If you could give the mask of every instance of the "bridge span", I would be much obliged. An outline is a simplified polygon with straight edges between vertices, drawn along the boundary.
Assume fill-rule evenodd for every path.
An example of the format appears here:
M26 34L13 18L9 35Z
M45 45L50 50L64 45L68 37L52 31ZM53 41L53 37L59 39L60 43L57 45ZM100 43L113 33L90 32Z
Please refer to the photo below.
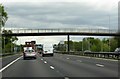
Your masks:
M12 34L6 34L2 33L3 36L51 36L58 35L56 36L61 35L80 35L95 36L120 36L120 33L119 35L118 30L112 29L114 30L104 29L84 29L70 28L65 28L61 29L63 28L59 29L61 28L57 28L55 29L5 29L7 30L11 30L12 32Z

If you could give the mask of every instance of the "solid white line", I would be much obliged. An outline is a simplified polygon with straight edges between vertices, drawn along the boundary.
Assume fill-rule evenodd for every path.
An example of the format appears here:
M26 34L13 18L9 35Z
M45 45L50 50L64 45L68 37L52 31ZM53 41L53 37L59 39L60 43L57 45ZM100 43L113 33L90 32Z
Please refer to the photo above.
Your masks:
M75 61L82 62L81 60L77 60Z
M119 61L117 60L111 59L99 58L93 58L96 59L106 60L111 61Z
M2 72L4 70L17 61L21 58L22 58L22 56L18 58L13 61L1 69L0 68L0 72Z
M54 67L52 66L49 67L52 69L54 69Z
M104 65L99 64L95 64L100 67L104 67Z
M67 77L63 78L66 79L70 79Z
M110 61L117 61L118 63L118 60L110 59L101 58L93 57L82 56L70 55L66 55L68 56L81 57L85 58L89 58L90 60L90 58L95 59L105 60Z
M68 56L72 56L79 57L90 58L92 57L83 56L71 55L66 55Z
M44 61L45 64L48 62Z

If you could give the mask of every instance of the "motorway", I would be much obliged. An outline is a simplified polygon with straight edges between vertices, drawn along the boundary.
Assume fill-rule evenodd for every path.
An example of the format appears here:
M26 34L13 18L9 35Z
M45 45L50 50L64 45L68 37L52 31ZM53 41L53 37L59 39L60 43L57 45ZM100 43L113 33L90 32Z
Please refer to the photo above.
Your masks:
M54 54L54 56L52 57L46 56L48 57L42 57L39 53L37 56L37 59L29 59L23 60L23 57L21 55L17 55L10 57L3 58L2 64L2 68L3 68L13 60L17 59L16 61L9 66L7 67L2 71L1 71L3 79L6 78L12 78L10 79L17 77L21 78L34 77L40 78L41 77L53 77L58 79L59 78L71 79L71 77L75 77L79 79L93 77L98 79L98 77L107 79L108 76L109 78L110 79L115 79L115 77L118 77L118 61L116 60L109 60L99 59L87 57L76 56L72 55Z

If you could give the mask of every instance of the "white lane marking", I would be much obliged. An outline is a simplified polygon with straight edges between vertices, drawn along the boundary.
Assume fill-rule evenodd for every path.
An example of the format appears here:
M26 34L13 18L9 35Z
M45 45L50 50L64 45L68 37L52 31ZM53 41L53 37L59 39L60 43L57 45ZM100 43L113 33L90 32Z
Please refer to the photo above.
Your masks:
M42 58L41 60L43 60Z
M90 58L92 57L83 56L79 56L73 55L66 55L68 56L72 56L79 57Z
M66 79L70 79L67 77L63 78Z
M99 64L95 64L100 67L104 67L104 65Z
M13 61L1 69L0 68L0 72L1 72L7 68L11 65L13 64L21 58L24 56L22 56L18 58Z
M81 56L69 55L66 56L71 56L80 57L87 58L91 59L89 58L96 59L104 60L111 61L117 61L118 62L120 60L109 59L101 58L93 57Z
M52 69L54 69L54 67L52 66L49 67Z
M94 59L98 59L110 61L117 61L118 63L118 60L111 59L99 58L95 58L94 56Z
M77 60L75 61L82 62L81 60Z
M71 58L67 58L65 59L69 59Z
M45 64L48 62L44 61Z

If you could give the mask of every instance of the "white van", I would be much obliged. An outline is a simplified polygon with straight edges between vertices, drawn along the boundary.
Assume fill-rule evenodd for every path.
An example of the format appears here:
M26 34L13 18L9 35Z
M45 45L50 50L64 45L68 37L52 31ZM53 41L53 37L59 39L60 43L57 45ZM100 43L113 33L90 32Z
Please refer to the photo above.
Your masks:
M42 56L45 57L43 56L47 55L53 56L54 55L53 50L53 46L48 44L49 45L43 45L43 51Z

